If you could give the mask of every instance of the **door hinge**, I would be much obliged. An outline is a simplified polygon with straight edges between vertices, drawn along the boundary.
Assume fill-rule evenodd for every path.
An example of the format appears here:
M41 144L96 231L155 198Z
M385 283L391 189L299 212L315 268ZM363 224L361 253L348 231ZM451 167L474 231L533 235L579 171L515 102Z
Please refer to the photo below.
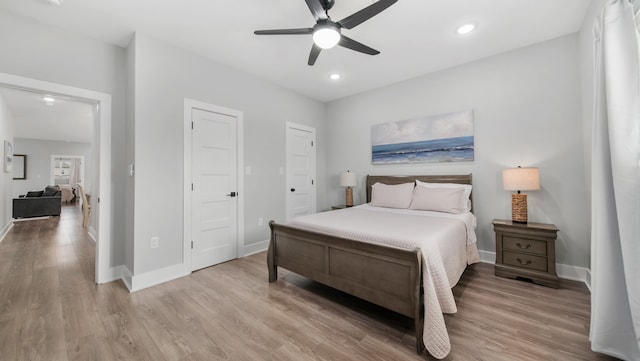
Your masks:
M314 185L314 181L312 178L311 183L313 185Z
M191 128L193 131L194 127L194 123L192 120L191 124Z
M194 243L195 242L191 241L191 249L195 248L194 247Z
M191 188L192 192L194 189L194 185L195 184L191 183Z
M314 145L314 141L311 141L311 147L315 146Z

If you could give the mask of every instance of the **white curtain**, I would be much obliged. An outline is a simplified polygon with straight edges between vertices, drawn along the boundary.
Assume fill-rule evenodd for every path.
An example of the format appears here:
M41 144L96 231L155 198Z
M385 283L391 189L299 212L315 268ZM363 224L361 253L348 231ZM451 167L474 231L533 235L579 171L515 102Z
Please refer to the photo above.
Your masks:
M70 174L69 179L69 184L73 187L77 187L77 184L81 182L80 175L80 162L81 164L80 158L71 158Z
M592 228L591 241L592 302L590 340L593 350L628 360L640 360L640 61L638 29L631 0L612 0L607 2L595 27L596 46L595 93L595 111L593 127L592 168Z

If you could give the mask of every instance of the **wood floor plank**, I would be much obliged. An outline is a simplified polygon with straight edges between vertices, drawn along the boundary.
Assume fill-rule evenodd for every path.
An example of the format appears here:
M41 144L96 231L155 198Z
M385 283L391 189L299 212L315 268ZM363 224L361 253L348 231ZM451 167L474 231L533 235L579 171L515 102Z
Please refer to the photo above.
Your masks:
M77 205L64 205L62 215L48 219L18 222L0 245L0 360L118 360L183 361L215 360L252 361L256 360L295 361L328 360L373 361L392 360L403 361L434 360L430 355L415 355L415 337L412 320L280 268L278 282L269 283L264 253L206 268L183 278L131 294L120 281L95 286L95 246L81 226L81 212ZM445 316L453 350L445 360L485 360L489 361L536 360L613 360L609 357L591 352L588 338L590 295L585 285L561 279L559 289L552 289L522 281L495 277L492 264L479 264L468 267L454 291L459 312Z
M67 341L67 355L69 361L104 361L115 360L117 359L110 344L106 338L93 335L89 335L84 337L71 339Z
M58 275L54 268L40 269L34 272L32 284L28 291L26 309L22 330L19 340L21 352L31 360L66 360L66 347L64 338L62 306L58 294L59 286Z

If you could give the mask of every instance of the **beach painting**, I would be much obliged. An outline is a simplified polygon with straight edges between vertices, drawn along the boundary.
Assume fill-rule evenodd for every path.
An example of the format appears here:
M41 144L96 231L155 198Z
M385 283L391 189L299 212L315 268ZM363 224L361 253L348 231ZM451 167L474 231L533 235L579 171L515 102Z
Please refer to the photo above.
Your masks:
M433 162L449 162L474 161L474 143L473 110L430 116L380 124L372 126L372 164L399 164Z

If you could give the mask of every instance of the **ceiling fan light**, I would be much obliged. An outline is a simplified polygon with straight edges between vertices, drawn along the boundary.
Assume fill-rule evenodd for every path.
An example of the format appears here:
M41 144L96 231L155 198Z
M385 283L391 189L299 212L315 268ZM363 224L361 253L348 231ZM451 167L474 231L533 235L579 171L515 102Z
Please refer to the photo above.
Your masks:
M315 44L319 47L323 49L328 49L332 48L338 44L341 36L339 32L335 28L331 27L318 27L313 34L313 40Z

